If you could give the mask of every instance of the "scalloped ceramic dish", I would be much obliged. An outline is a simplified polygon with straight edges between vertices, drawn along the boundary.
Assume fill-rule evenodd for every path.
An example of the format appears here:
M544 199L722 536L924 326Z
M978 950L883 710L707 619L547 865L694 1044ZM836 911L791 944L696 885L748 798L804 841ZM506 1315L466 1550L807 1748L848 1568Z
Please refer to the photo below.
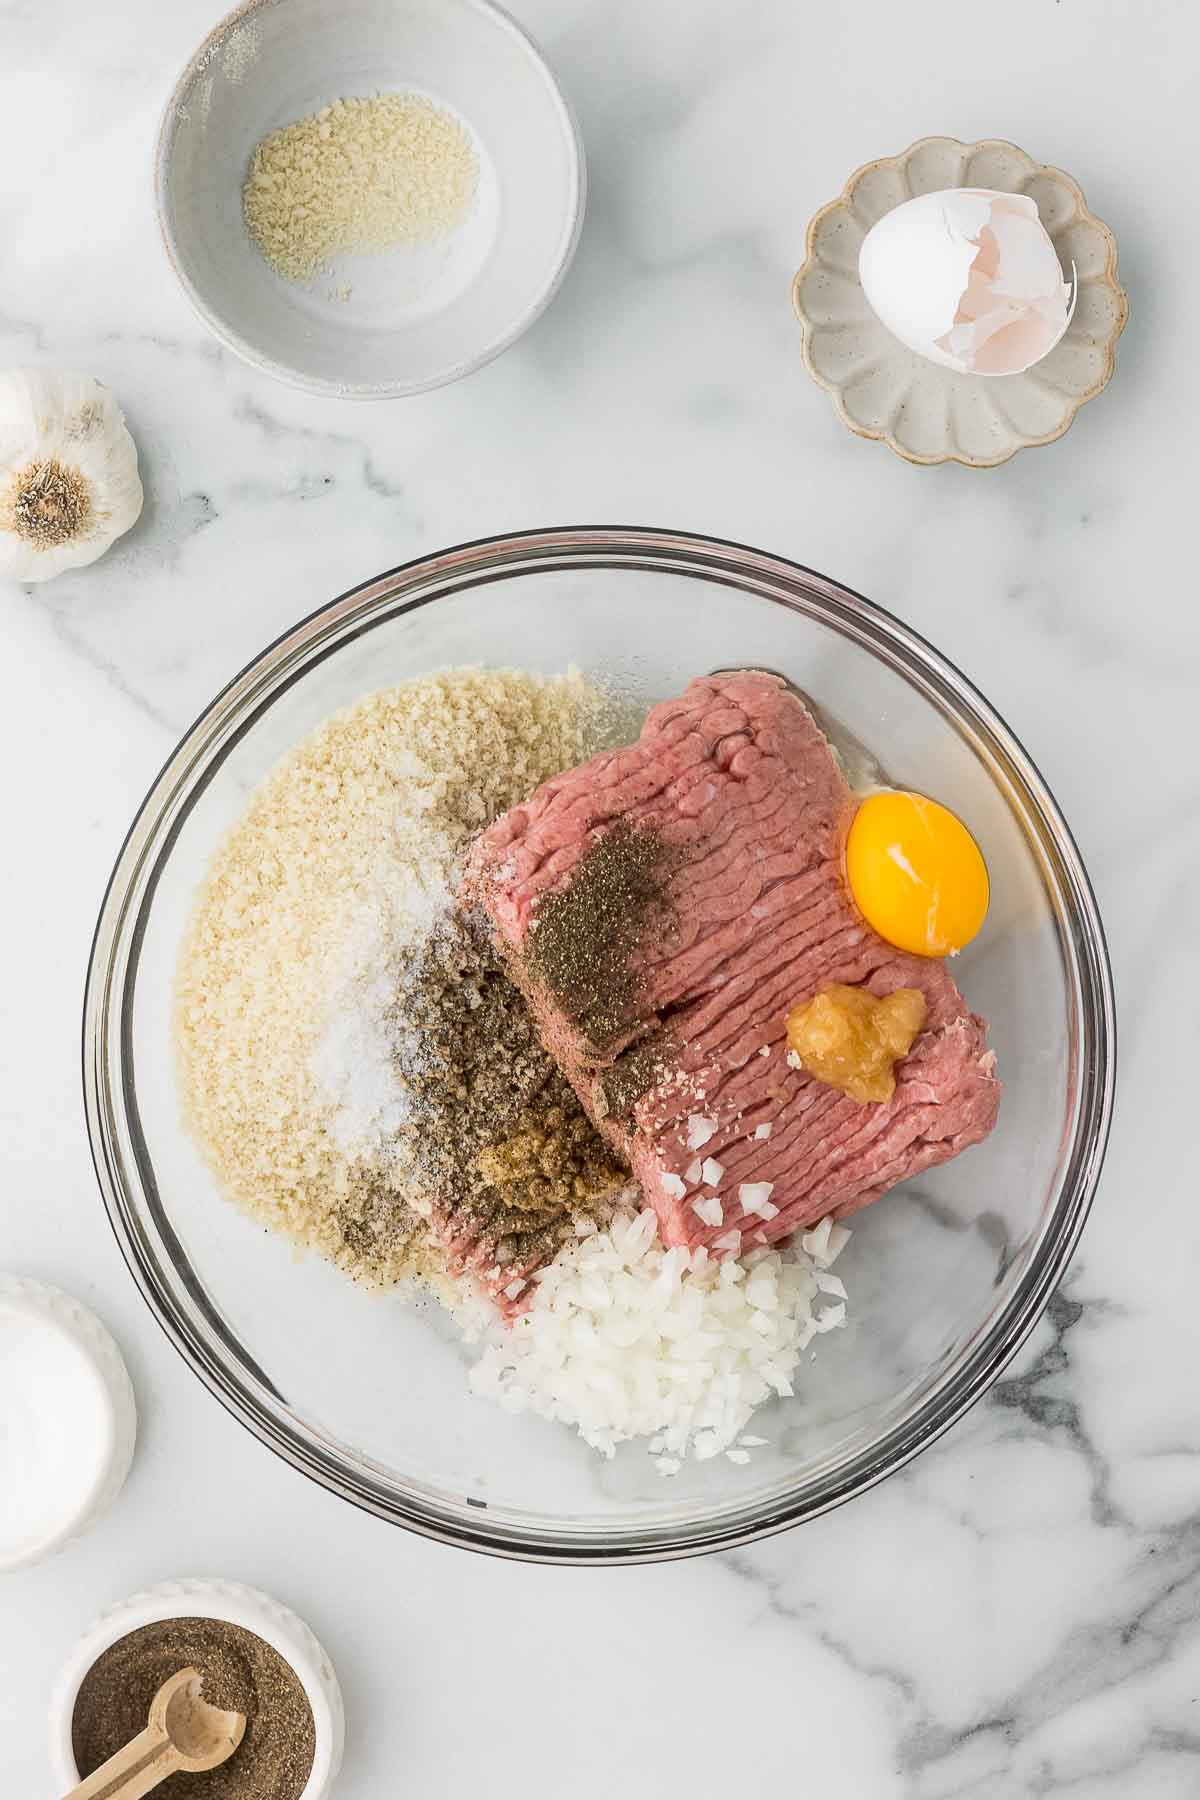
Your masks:
M805 261L793 281L793 303L802 328L802 353L808 373L829 395L843 422L859 436L883 440L900 456L917 465L955 461L974 468L998 465L1023 448L1050 443L1065 433L1082 405L1101 391L1115 368L1115 345L1127 319L1128 301L1117 277L1117 247L1110 229L1089 211L1077 182L1058 169L1039 164L1010 142L932 137L919 140L900 155L871 162L852 175L841 195L818 212L808 226ZM858 257L863 238L878 219L915 195L966 186L1029 194L1069 276L1074 263L1080 289L1068 334L1043 360L1021 374L999 377L968 376L930 363L894 338L871 310L859 282Z

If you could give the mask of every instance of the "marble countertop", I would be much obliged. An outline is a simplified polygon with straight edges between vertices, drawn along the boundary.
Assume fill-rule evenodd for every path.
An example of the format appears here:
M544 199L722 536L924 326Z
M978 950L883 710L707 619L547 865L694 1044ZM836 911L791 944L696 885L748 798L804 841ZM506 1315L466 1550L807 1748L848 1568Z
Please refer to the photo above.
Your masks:
M141 524L97 567L38 589L0 588L4 856L0 1266L67 1286L96 1309L124 1346L141 1406L141 1445L123 1501L103 1524L52 1562L0 1582L0 1789L16 1798L51 1794L42 1718L57 1665L93 1614L142 1585L187 1571L252 1581L294 1606L326 1642L345 1685L350 1734L341 1800L493 1793L641 1800L818 1789L870 1799L1070 1795L1072 1800L1182 1800L1200 1790L1200 1420L1195 1291L1200 1245L1193 1137L1200 961L1187 927L1200 885L1200 782L1194 745L1200 642L1192 560L1200 245L1174 174L1194 163L1200 19L1186 0L1010 0L999 12L940 1L815 8L784 0L515 0L576 102L590 159L591 197L580 253L559 298L519 347L456 388L368 407L304 397L258 377L217 346L189 311L160 252L148 168L158 112L178 69L218 14L215 4L0 0L0 361L86 368L116 389L140 449L148 496ZM95 1191L77 1088L83 970L102 887L127 822L174 739L226 678L290 622L374 572L450 542L520 527L597 521L668 525L743 539L824 569L908 619L975 677L1032 750L1073 824L1105 910L1121 1004L1123 1071L1114 1139L1093 1216L1066 1281L1021 1357L970 1415L906 1471L834 1515L752 1549L685 1564L604 1572L529 1568L441 1550L351 1511L271 1456L228 1416L169 1349L126 1274ZM788 292L808 218L861 162L932 132L1005 136L1072 172L1117 235L1133 311L1113 384L1059 443L989 472L914 468L846 431L802 370Z

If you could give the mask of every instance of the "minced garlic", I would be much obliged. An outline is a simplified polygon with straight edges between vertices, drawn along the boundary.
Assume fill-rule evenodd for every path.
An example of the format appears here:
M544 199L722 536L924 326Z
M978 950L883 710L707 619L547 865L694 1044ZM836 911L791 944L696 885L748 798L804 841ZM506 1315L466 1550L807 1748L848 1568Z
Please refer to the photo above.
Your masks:
M861 1103L890 1101L896 1088L894 1065L909 1052L924 1022L927 1004L919 989L901 989L881 998L863 988L833 983L790 1012L787 1020L788 1062Z

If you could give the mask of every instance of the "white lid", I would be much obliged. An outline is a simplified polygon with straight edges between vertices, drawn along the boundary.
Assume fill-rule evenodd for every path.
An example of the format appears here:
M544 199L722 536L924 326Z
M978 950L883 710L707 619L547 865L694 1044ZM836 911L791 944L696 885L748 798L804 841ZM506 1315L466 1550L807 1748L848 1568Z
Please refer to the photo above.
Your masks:
M38 1282L0 1273L0 1469L0 1571L26 1566L52 1554L101 1516L119 1493L129 1469L136 1435L136 1409L128 1374L116 1344L94 1315L69 1295Z

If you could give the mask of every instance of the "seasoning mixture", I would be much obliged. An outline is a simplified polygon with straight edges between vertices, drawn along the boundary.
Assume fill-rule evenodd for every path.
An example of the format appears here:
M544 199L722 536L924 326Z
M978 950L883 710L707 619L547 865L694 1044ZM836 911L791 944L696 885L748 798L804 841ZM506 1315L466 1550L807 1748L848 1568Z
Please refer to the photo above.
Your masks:
M400 960L388 1029L404 1117L372 1164L401 1200L402 1216L436 1220L438 1241L451 1251L476 1252L500 1266L547 1260L571 1232L573 1216L599 1209L628 1182L628 1168L609 1154L572 1090L543 1047L528 1009L501 964L482 915L448 909ZM374 1216L384 1227L376 1252L388 1252L388 1213L376 1205Z
M271 132L255 149L243 192L244 217L258 248L277 273L293 282L308 282L340 254L385 251L404 245L430 242L451 232L465 219L474 201L479 175L478 158L467 130L454 115L417 93L384 93L365 98L337 99L313 114Z
M176 1034L185 1115L223 1191L254 1218L374 1286L416 1276L441 1286L447 1263L428 1226L434 1190L475 1208L477 1230L497 1236L505 1212L532 1214L514 1229L537 1231L568 1190L585 1205L620 1182L570 1091L555 1073L484 935L454 915L451 902L459 853L480 827L599 744L612 717L607 701L580 678L465 669L427 677L367 698L322 724L267 777L214 859L183 947L177 983ZM517 1175L553 1122L554 1146L534 1174ZM462 1032L478 1010L473 1036Z
M72 1749L81 1778L87 1777L145 1728L152 1699L165 1681L182 1669L192 1665L203 1678L201 1698L214 1706L246 1715L243 1740L229 1760L214 1770L192 1773L179 1771L162 1782L157 1793L180 1800L298 1800L309 1778L315 1751L314 1718L303 1686L289 1664L261 1637L227 1621L201 1617L182 1617L149 1624L124 1636L102 1653L81 1682L72 1717Z

